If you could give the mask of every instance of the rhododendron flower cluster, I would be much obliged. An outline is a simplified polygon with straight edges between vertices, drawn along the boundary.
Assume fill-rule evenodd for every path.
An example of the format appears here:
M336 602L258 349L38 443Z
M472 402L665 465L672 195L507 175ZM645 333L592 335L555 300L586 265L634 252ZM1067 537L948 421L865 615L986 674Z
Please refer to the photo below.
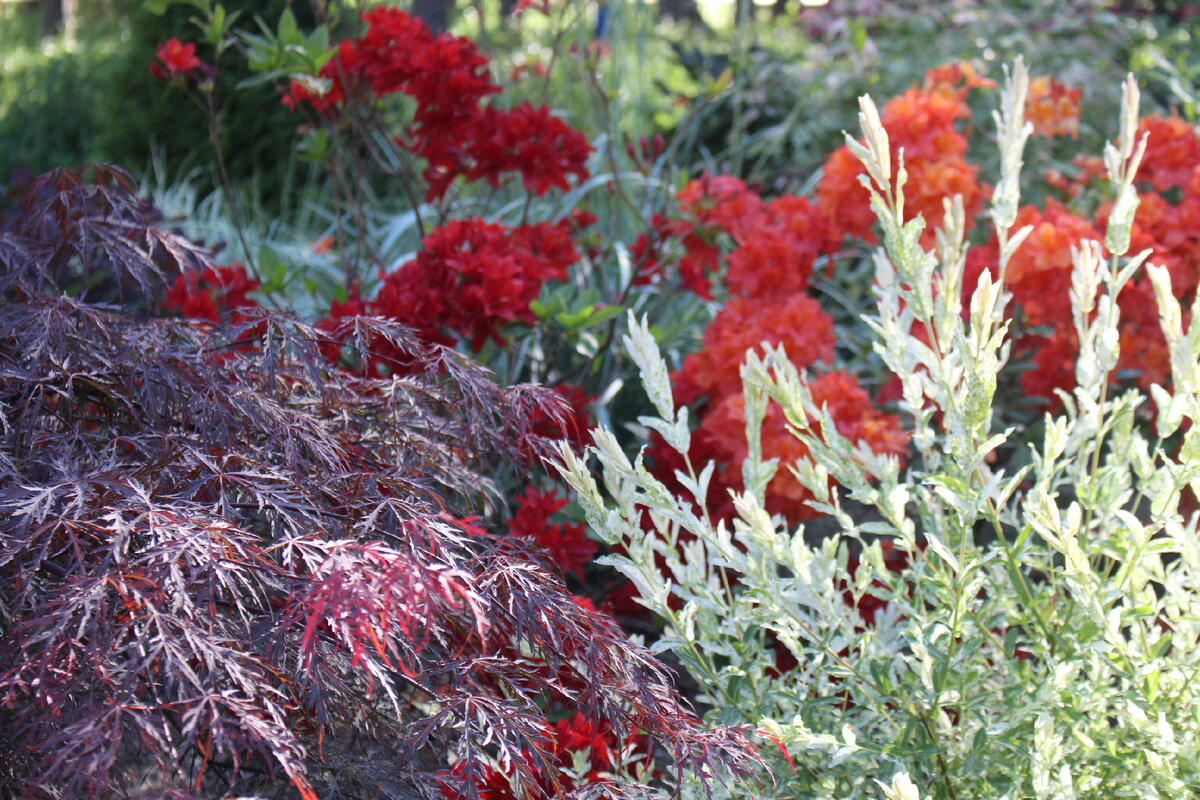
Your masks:
M755 297L766 294L789 294L805 290L819 256L834 253L841 240L833 236L825 212L807 198L788 195L765 202L736 177L707 175L688 183L678 195L679 218L669 220L656 214L651 232L640 237L631 248L631 253L642 265L637 284L651 283L661 272L661 254L655 251L655 244L670 239L678 240L682 247L678 268L682 286L707 299L712 299L712 276L720 270L722 259L719 236L728 236L735 246L728 255L724 287L733 296Z
M1077 88L1072 89L1047 76L1032 78L1029 84L1026 107L1026 118L1034 127L1035 133L1052 137L1068 135L1075 140L1079 137L1079 105L1083 90Z
M583 581L583 567L595 557L599 546L586 537L586 526L582 523L551 523L549 518L562 510L569 501L565 498L557 497L555 492L542 492L530 485L522 497L517 497L517 508L509 523L509 532L511 536L536 542L548 552L552 560L564 574L574 574L579 580Z
M928 69L923 78L922 87L926 92L939 93L953 99L961 98L962 90L981 89L993 89L997 87L996 81L982 77L971 62L964 61L955 61Z
M323 66L318 77L330 87L319 92L312 82L293 81L283 101L292 107L305 101L326 117L335 116L350 98L381 98L401 92L416 101L411 125L395 139L398 145L425 160L426 200L441 198L457 176L498 185L503 173L518 172L526 189L540 196L552 188L569 189L568 176L587 177L586 160L592 149L583 135L551 115L547 107L536 108L524 103L510 110L481 105L484 99L501 91L490 75L487 60L471 40L444 33L435 37L422 21L397 8L378 7L362 14L368 28L362 37L341 42L336 55Z
M209 267L198 273L185 272L178 275L161 302L166 310L173 310L188 318L208 320L213 323L221 323L223 314L227 321L236 322L243 318L238 309L255 307L259 303L247 295L260 287L259 281L249 278L245 267L236 262L226 266Z
M502 326L515 322L533 324L537 319L530 306L548 280L566 280L568 267L580 258L564 225L544 223L511 227L472 218L447 222L422 240L422 250L410 261L384 276L376 299L364 303L358 289L353 289L345 303L334 303L324 327L331 330L339 318L368 313L389 318L415 329L427 342L454 345L454 334L468 340L472 348L479 351L489 339L503 345ZM375 372L380 367L402 371L408 358L379 342L380 360L369 370ZM327 354L336 361L339 349L332 345Z
M1054 390L1068 391L1074 387L1078 343L1067 300L1071 283L1072 249L1085 239L1102 241L1113 202L1107 201L1085 217L1074 213L1057 200L1048 199L1043 210L1031 204L1019 209L1014 230L1029 224L1034 229L1009 262L1004 280L1020 307L1018 318L1025 332L1016 342L1016 352L1026 354L1032 367L1020 379L1026 395L1046 399L1053 410L1061 404ZM1153 115L1141 119L1136 138L1147 137L1147 147L1136 178L1141 201L1131 231L1130 254L1150 250L1149 262L1167 268L1175 295L1188 307L1200 281L1200 142L1193 127L1178 118ZM1121 312L1118 373L1133 376L1142 388L1167 382L1170 375L1169 353L1159 325L1157 308L1147 276L1137 274L1117 297ZM1079 173L1072 179L1055 172L1047 182L1072 200L1107 183L1105 167L1097 158L1079 158L1074 162ZM963 291L968 294L980 272L997 264L998 246L995 238L969 252ZM1078 116L1077 103L1068 112Z
M723 308L706 329L701 349L686 358L674 381L677 401L690 404L705 395L711 398L722 398L741 391L742 385L738 370L747 350L764 342L785 346L792 361L803 368L819 362L832 363L836 340L833 321L823 310L815 298L801 292L776 300L769 297L737 298Z
M1137 175L1137 182L1150 185L1157 192L1165 192L1178 187L1185 187L1194 180L1196 167L1200 162L1200 147L1194 127L1176 115L1168 117L1152 114L1140 120L1136 138L1148 135L1147 148Z
M1029 225L1033 230L1008 263L1005 280L1016 301L1021 305L1027 322L1033 325L1052 325L1059 322L1070 323L1069 306L1064 314L1064 299L1069 298L1072 265L1071 250L1078 247L1083 240L1104 238L1090 222L1072 214L1060 203L1051 198L1043 211L1032 205L1026 205L1019 210L1013 230ZM968 294L973 291L981 271L998 263L998 247L994 235L986 246L976 248L971 251L963 281L964 289Z
M724 288L731 297L706 330L701 350L688 356L672 379L677 403L699 405L700 419L690 456L695 464L714 460L718 465L708 498L710 513L720 517L733 512L727 490L741 488L741 464L747 456L744 433L744 401L739 369L747 350L762 345L782 346L799 369L833 363L836 340L833 321L806 291L819 257L835 250L842 240L823 207L807 198L787 195L766 202L736 177L707 175L688 184L678 195L681 220L656 226L664 237L675 234L683 248L679 270L682 283L711 298L711 282L722 261L720 237L727 237L735 244L725 260ZM877 411L852 375L832 371L813 380L814 394L828 393L835 421L841 433L869 443L878 452L900 454L907 452L907 438L896 419ZM770 511L801 519L813 514L806 502L812 496L783 469L768 486L767 501ZM780 410L770 410L762 434L764 453L788 465L807 456L807 450L788 432ZM656 475L671 486L681 460L658 438L652 446ZM658 270L657 257L646 238L636 244L634 250Z
M472 218L449 222L423 239L423 248L414 259L384 277L382 287L372 307L374 312L412 326L433 342L452 343L441 331L446 328L469 340L474 350L479 350L488 339L504 344L498 328L514 320L533 325L537 318L529 307L547 280L566 281L567 269L579 256L567 232L560 226L543 223L512 228Z
M814 377L808 384L814 400L820 406L827 406L839 432L853 441L865 441L876 453L902 456L908 453L908 434L900 426L898 419L874 408L867 393L852 375L838 370ZM739 392L727 396L705 415L698 436L702 450L706 450L721 463L717 474L723 489L744 490L741 467L748 453L745 434L744 395ZM781 465L789 465L809 457L808 448L789 431L782 410L772 403L768 408L762 429L762 446L764 459L779 458ZM810 518L817 515L807 504L813 495L787 471L781 470L768 485L766 494L767 510L798 519Z
M881 112L881 121L888 132L892 151L893 171L899 167L899 150L904 150L904 165L909 177L905 189L905 212L908 219L922 215L928 224L922 243L928 246L933 244L933 231L943 220L943 198L959 194L963 199L968 226L981 208L986 192L977 179L978 168L966 162L967 137L956 128L958 121L971 117L965 98L970 89L988 87L971 68L960 66L931 71L922 87L914 87L886 104ZM828 158L818 190L818 199L839 241L843 235L875 244L874 221L867 190L858 182L864 168L847 146L843 145Z
M590 784L611 782L622 769L623 756L632 755L639 760L647 757L648 743L644 737L632 736L625 743L618 742L608 725L602 721L596 724L580 712L553 724L547 731L552 756L558 760L558 766L565 771L574 769L576 754L583 754L587 769L582 778ZM475 779L483 800L518 800L508 780L501 771L488 767L483 775ZM554 787L547 781L540 796L532 800L561 796L578 788L573 781L568 780ZM442 791L446 800L460 800L460 796L447 785ZM634 775L625 775L626 779L633 779Z

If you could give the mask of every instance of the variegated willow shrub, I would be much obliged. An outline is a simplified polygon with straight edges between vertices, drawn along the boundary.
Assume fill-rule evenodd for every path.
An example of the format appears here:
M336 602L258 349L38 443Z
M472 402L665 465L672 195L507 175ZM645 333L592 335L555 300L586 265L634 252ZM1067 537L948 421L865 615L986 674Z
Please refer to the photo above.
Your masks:
M658 650L671 650L699 685L711 724L755 726L775 759L773 795L782 798L1038 798L1185 797L1200 792L1200 714L1197 517L1180 515L1183 493L1200 487L1200 440L1191 424L1200 414L1200 328L1187 328L1166 269L1146 263L1170 353L1171 383L1117 390L1119 292L1148 254L1128 252L1137 198L1133 180L1147 140L1137 136L1138 90L1130 78L1125 87L1118 140L1105 149L1104 163L1116 194L1103 241L1084 241L1074 250L1068 302L1079 347L1073 391L1059 393L1063 408L1036 431L996 430L995 386L1011 354L1005 267L1031 229L1017 226L1023 149L1031 128L1025 117L1028 76L1020 61L1006 78L996 119L1002 175L989 203L998 244L996 262L981 272L963 309L964 215L961 197L946 201L943 224L929 250L922 217L905 221L906 172L869 97L861 100L862 141L849 140L883 230L882 247L874 256L878 315L867 320L877 338L875 350L902 384L901 408L911 423L913 452L907 463L844 437L781 346L749 351L742 369L748 451L731 523L711 521L707 491L715 466L690 462L687 408L676 408L665 363L646 324L633 321L625 341L658 416L641 420L683 458L675 495L602 428L593 432L600 480L565 446L558 463L597 534L620 554L606 559L636 584L644 604L667 622ZM813 495L811 506L836 521L836 533L822 538L765 511L767 484L784 467ZM762 458L761 426L771 404L777 404L811 458L787 465ZM998 447L1029 435L1025 456L995 462Z

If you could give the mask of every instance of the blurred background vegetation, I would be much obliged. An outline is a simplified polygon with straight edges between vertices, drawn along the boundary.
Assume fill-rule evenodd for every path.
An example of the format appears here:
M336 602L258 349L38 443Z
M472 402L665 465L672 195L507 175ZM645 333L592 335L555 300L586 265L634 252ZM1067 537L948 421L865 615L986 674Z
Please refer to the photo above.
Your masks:
M813 187L824 158L841 142L841 130L853 128L857 96L893 97L918 80L927 68L956 59L969 59L998 78L1001 64L1022 53L1033 71L1084 89L1082 139L1111 128L1120 76L1132 69L1157 105L1196 120L1195 96L1200 77L1200 17L1189 0L829 0L554 0L579 7L577 26L556 31L540 13L512 16L517 0L398 0L432 25L476 38L504 80L552 65L548 78L512 80L503 102L550 102L606 152L622 154L628 144L661 132L669 143L662 180L677 183L704 170L739 175L767 195ZM161 190L172 189L190 217L218 185L206 117L187 94L149 75L156 44L170 38L197 40L192 8L178 4L155 16L138 0L0 0L0 186L18 187L50 167L98 160L116 162ZM305 163L298 136L308 120L282 106L278 84L242 85L253 75L236 49L223 58L218 81L221 144L238 197L265 228L303 212L314 236L334 215L319 209L327 177L318 158ZM302 31L326 20L335 36L354 34L362 0L228 0L243 29L274 28L284 8L291 9Z
M581 116L616 113L616 130L631 137L675 133L686 117L690 127L675 152L693 162L794 189L805 183L851 121L856 96L865 91L888 97L906 88L930 66L958 57L1001 63L1022 52L1034 69L1092 93L1114 84L1109 75L1135 69L1161 101L1194 118L1194 92L1200 64L1194 45L1195 20L1185 0L1082 0L1070 3L1024 0L1001 2L880 0L610 0L591 3L578 32L579 45L601 38L612 52L603 70L613 107L598 110L570 70L559 70L548 95ZM136 0L0 0L0 182L21 182L21 175L91 160L114 161L141 175L154 160L170 176L211 169L205 116L186 96L148 74L156 43L171 37L195 38L188 7L172 6L163 17L151 14ZM276 207L285 185L294 185L293 147L298 119L279 103L279 88L268 84L234 90L250 73L231 55L221 67L223 143L234 181ZM401 0L431 24L475 37L493 57L513 68L536 62L549 46L538 14L513 21L514 0ZM354 1L232 0L227 7L241 12L240 24L253 29L256 16L271 27L288 6L304 29L320 17L354 25ZM698 112L691 100L724 75L725 90ZM1085 96L1084 106L1107 114L1106 104Z

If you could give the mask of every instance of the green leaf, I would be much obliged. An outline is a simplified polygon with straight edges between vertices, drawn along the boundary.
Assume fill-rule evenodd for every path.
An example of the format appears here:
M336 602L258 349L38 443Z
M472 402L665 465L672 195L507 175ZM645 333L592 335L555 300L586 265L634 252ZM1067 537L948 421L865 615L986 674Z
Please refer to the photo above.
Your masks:
M329 56L332 56L332 52L325 54L329 49L329 29L323 25L310 32L306 42L307 48L310 52L317 52L325 56L322 60L322 65Z
M305 43L305 38L298 28L295 17L290 8L285 8L280 17L279 23L277 28L279 42L285 45L301 45Z
M280 291L286 285L287 267L274 249L264 242L259 248L257 255L257 262L259 270L264 279L263 291L268 292Z
M849 23L849 27L851 35L851 39L856 51L861 54L865 47L868 38L866 23L862 18L854 18Z
M328 144L328 132L322 128L313 128L300 141L296 147L302 161L311 163L315 162L319 163L325 161Z

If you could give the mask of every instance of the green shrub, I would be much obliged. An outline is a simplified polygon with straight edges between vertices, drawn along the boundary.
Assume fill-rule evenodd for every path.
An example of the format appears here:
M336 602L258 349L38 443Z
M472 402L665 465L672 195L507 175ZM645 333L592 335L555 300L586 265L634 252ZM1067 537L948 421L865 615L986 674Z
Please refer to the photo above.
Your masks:
M704 503L713 467L689 463L687 411L674 406L667 370L647 326L633 322L625 341L659 417L641 419L684 457L688 473L676 476L691 494L675 497L636 460L631 463L608 430L593 432L607 502L585 462L563 447L560 467L599 537L625 554L606 559L638 586L643 603L667 621L657 650L671 650L700 686L710 722L754 726L769 750L779 746L771 795L782 798L1085 798L1194 796L1200 787L1200 683L1194 679L1200 652L1198 515L1180 516L1181 493L1200 488L1200 439L1189 425L1200 416L1200 326L1185 330L1164 269L1149 267L1171 353L1174 387L1110 392L1118 352L1116 295L1147 254L1125 257L1137 198L1131 184L1145 143L1136 143L1138 93L1131 77L1124 87L1119 144L1106 146L1105 160L1117 197L1104 243L1088 242L1075 252L1071 304L1080 346L1075 389L1029 451L1027 465L993 467L988 456L1018 431L993 429L993 393L1008 354L1004 265L1030 229L1011 231L1019 203L1027 74L1019 60L1004 88L997 126L1002 170L990 210L1001 244L996 276L983 272L964 316L958 286L963 270L962 205L951 202L936 253L921 249L922 219L903 222L904 168L893 169L886 132L869 97L860 102L865 144L850 144L866 167L885 246L875 256L878 316L867 320L877 336L876 351L903 383L902 408L912 420L914 456L908 466L842 437L780 348L749 353L743 369L748 454L733 527L710 522ZM836 519L839 531L819 541L763 511L766 484L782 465L761 458L760 427L769 402L777 403L813 460L793 464L794 476L817 497L812 506ZM1158 413L1152 425L1139 422L1134 411L1151 404Z
M194 38L195 29L188 20L193 10L175 9L159 18L142 9L140 3L119 3L108 12L82 21L79 41L68 49L58 37L41 40L22 29L22 20L14 16L4 19L0 29L7 40L0 48L3 78L0 82L0 181L6 182L14 167L21 166L34 175L57 166L75 167L90 161L113 161L136 173L146 169L156 148L171 175L186 167L209 167L213 160L205 115L181 92L175 91L149 74L157 44L171 37ZM278 90L269 84L233 89L251 74L240 59L228 58L221 72L223 146L232 178L239 184L257 183L260 194L276 207L286 180L296 126L301 121L281 105ZM284 3L272 1L243 6L243 14L277 17Z

